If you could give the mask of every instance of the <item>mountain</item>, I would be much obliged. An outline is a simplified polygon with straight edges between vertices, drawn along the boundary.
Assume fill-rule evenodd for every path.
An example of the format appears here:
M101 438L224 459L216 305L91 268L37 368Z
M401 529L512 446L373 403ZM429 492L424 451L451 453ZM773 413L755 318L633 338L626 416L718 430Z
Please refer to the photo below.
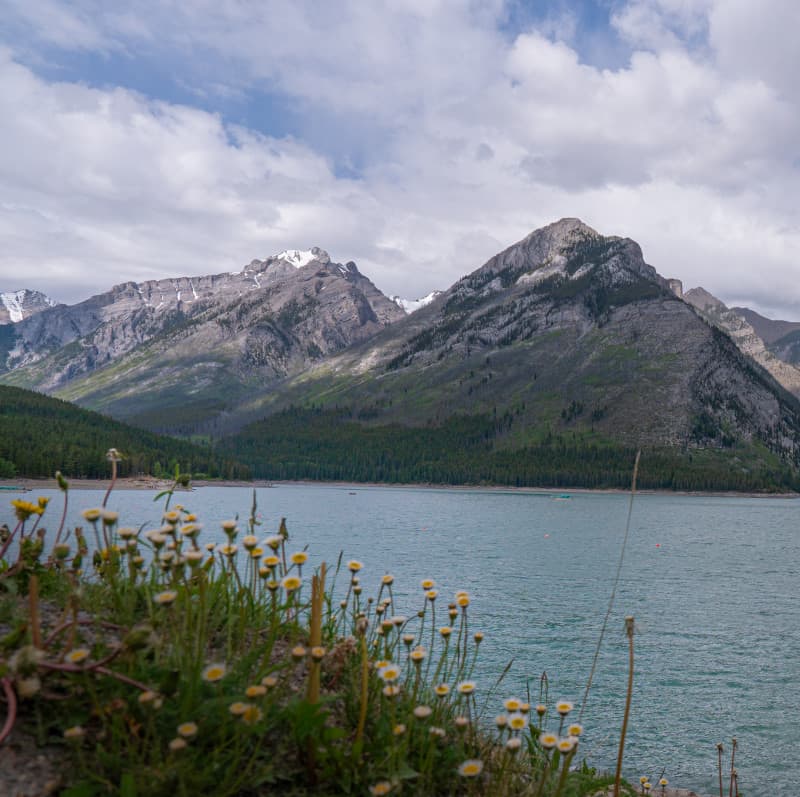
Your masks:
M608 448L646 446L685 454L711 448L729 457L728 468L748 470L750 460L774 467L800 458L800 403L672 290L673 285L644 261L640 247L631 239L601 235L576 219L565 219L536 231L491 259L425 306L362 343L317 363L250 405L251 411L280 414L248 427L230 441L231 450L249 451L256 469L266 441L281 438L276 424L290 425L299 406L311 413L293 428L313 423L315 414L333 413L316 432L321 440L337 422L346 425L352 438L347 450L369 451L370 439L381 440L382 457L388 462L406 443L417 459L423 458L433 429L447 430L455 419L475 418L475 426L466 425L464 439L478 439L487 471L504 456L523 456L522 452L554 438ZM407 435L417 427L428 430L412 446ZM334 460L323 459L321 473Z
M736 307L732 309L746 319L753 327L774 355L785 362L800 366L800 322L794 322L769 319L747 308Z
M6 364L2 382L51 393L146 427L190 433L202 421L225 411L233 401L241 401L287 375L299 373L312 363L368 337L405 314L360 273L354 263L335 264L323 249L288 250L263 261L254 260L240 272L123 284L76 305L54 307L10 326L0 341L0 359Z
M60 400L22 389L0 386L0 478L29 477L52 478L56 470L60 470L69 478L101 478L109 476L109 468L105 455L109 448L116 448L125 455L119 465L120 476L147 474L169 477L178 463L182 471L204 477L249 478L251 472L232 458L221 457L209 448L143 431Z
M769 372L777 381L796 396L800 396L800 369L793 364L791 357L779 357L773 348L788 337L791 341L793 334L797 343L798 355L800 355L800 323L796 324L796 330L792 332L792 322L774 322L744 308L729 308L720 300L701 287L684 292L683 298L698 310L707 320L727 333L741 350ZM764 333L768 336L772 345L767 349ZM758 327L751 323L751 318ZM800 356L796 361L800 363Z
M55 306L56 302L40 292L27 289L23 289L19 291L0 293L0 324L16 323L49 307Z

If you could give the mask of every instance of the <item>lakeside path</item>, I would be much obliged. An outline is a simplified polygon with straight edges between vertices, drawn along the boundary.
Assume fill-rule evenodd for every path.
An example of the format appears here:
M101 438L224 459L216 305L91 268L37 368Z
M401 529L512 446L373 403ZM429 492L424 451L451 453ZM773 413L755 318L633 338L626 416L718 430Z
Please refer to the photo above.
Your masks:
M297 481L260 480L248 481L193 481L190 488L177 488L175 492L187 492L205 487L268 488L284 486L321 486L354 490L368 488L443 490L455 490L561 496L586 494L629 495L630 489L562 487L522 487L506 485L450 485L430 483L401 483L320 481L305 480ZM771 498L800 499L800 493L735 492L731 491L685 491L637 489L637 495L655 495L748 498ZM173 481L144 476L117 479L114 490L166 490L172 486ZM28 491L47 489L58 490L56 479L40 479L20 478L16 479L0 479L0 489L12 496L13 490L1 488L18 487ZM68 479L69 487L75 490L106 490L110 483L109 479Z

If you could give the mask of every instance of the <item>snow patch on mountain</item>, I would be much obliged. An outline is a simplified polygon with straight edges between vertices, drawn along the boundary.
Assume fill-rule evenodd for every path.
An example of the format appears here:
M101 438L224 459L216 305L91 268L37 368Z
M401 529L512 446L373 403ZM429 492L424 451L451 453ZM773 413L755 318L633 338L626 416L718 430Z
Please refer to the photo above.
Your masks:
M36 312L47 307L55 306L56 302L37 291L23 289L17 291L0 293L0 303L7 312L10 322L15 323Z
M412 313L421 308L426 306L435 300L443 291L435 290L423 297L416 299L404 299L398 296L389 297L407 314Z
M299 269L307 265L314 260L323 260L323 262L329 260L327 253L317 247L307 250L285 250L274 257L286 262Z

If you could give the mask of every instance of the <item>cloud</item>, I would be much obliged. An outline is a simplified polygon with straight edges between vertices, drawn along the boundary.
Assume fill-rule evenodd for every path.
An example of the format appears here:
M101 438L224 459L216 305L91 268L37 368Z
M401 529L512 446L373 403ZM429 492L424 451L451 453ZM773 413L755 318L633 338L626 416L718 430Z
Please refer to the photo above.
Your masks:
M0 128L0 223L12 242L0 259L4 273L18 276L22 264L59 298L76 298L124 279L225 270L287 247L321 245L341 260L353 259L387 293L419 294L447 285L535 227L565 215L579 215L602 232L633 236L658 270L741 302L749 291L762 308L800 317L800 293L793 254L800 228L796 206L800 117L792 79L797 70L791 8L775 25L744 0L632 0L619 6L611 22L631 48L625 65L612 69L590 64L575 47L573 21L554 12L540 26L508 31L504 5L472 2L318 3L277 0L262 4L200 0L188 7L151 0L135 1L122 17L105 4L78 0L69 9L91 29L73 45L106 51L109 67L138 58L169 65L171 76L207 102L204 110L92 80L94 88L71 79L52 83L16 52L0 62L0 110L11 123ZM268 93L288 98L297 131L295 137L270 134L277 121L266 116L260 131L212 111L214 96L243 103ZM25 30L69 49L68 36L35 28L45 0L29 0Z

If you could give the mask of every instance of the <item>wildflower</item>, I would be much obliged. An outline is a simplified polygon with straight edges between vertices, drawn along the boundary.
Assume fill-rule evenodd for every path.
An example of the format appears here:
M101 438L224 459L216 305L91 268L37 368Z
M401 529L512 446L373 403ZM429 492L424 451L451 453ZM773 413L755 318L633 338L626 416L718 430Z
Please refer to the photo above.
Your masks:
M326 651L323 646L313 646L310 652L313 660L319 662L324 658Z
M442 683L435 686L434 691L437 696L441 698L445 697L450 691L449 685L445 683Z
M652 787L652 784L648 781L641 785L644 791L646 795L649 793Z
M98 508L85 509L82 513L81 513L84 519L88 521L93 523L97 521L101 516L102 510Z
M392 663L388 660L380 660L375 662L373 666L376 670L380 670L388 666Z
M468 594L464 593L457 596L456 601L457 605L462 608L466 608L469 604L470 600Z
M431 726L429 729L429 734L432 736L436 736L440 738L444 738L446 736L446 732L443 728L436 726Z
M230 557L234 556L238 550L238 546L234 544L226 544L220 546L217 548L218 552L225 556Z
M482 772L483 766L483 762L478 759L471 759L463 762L458 768L458 774L463 777L476 777Z
M148 690L141 693L138 697L138 702L142 705L148 705L155 704L159 699L158 693L152 690Z
M280 546L283 540L282 536L272 536L265 540L266 545L273 550L277 550Z
M395 626L399 628L401 626L407 621L407 617L402 615L395 615L390 618L390 622Z
M418 719L425 719L429 717L432 713L432 708L426 705L417 705L413 710L414 716Z
M250 554L251 558L257 560L262 557L264 552L263 548L257 547L250 549Z
M247 687L245 694L248 698L252 699L266 695L267 687L263 684L261 685L252 685Z
M426 591L431 590L435 586L435 582L431 579L426 579L421 582L422 589Z
M558 745L558 750L563 754L567 754L571 752L575 746L576 740L572 737L566 737L559 740Z
M535 709L538 716L541 717L546 713L547 709L545 705L543 704L537 704L537 705Z
M263 713L261 709L252 704L248 704L245 710L241 715L242 721L248 725L253 725L263 718Z
M294 591L300 588L302 584L302 580L296 576L285 576L281 582L281 586L288 592Z
M153 598L154 602L160 605L169 606L177 599L177 592L174 590L168 590L156 594Z
M505 709L510 712L514 712L519 711L521 704L520 700L512 697L505 700L503 704Z
M476 688L476 683L473 681L464 681L457 684L457 689L459 693L465 695L469 695L473 694Z
M484 638L484 634L481 632L476 632L474 635L474 640L477 645L481 643Z
M434 589L433 589L426 591L426 598L431 602L435 601L438 595L438 591Z
M249 704L245 703L241 701L237 701L229 705L229 711L232 715L237 716L241 716L247 711Z
M393 583L394 579L393 575L389 574L385 574L382 578L382 584L389 586Z
M166 536L161 533L156 531L152 531L147 533L147 538L157 549L163 547L166 542Z
M308 554L305 552L299 552L292 554L290 558L292 563L297 565L301 565L307 562L308 558Z
M291 654L294 659L299 660L303 658L307 655L307 650L303 645L298 645L292 648Z
M119 513L114 511L108 510L102 510L102 518L103 524L107 526L111 526L115 525L119 517Z
M401 723L394 725L392 732L394 736L400 736L404 734L406 730L406 725Z
M205 543L205 547L208 552L212 552L214 551L216 547L216 543L212 542Z
M556 711L562 716L566 716L573 708L573 703L566 701L559 701L556 705Z
M213 683L221 680L226 674L226 668L224 664L220 663L214 663L205 668L202 673L202 678L204 681Z
M666 787L669 783L668 779L662 777L659 781L659 785L663 787Z
M384 696L389 697L397 697L400 693L400 687L394 684L388 684L387 686L383 687L382 692Z
M121 461L123 457L121 453L117 449L112 447L113 448L109 448L106 454L106 459L111 462L117 462Z
M229 519L229 520L222 521L221 526L226 535L230 535L236 531L237 524L236 520Z
M47 506L51 498L48 497L41 496L37 498L37 504L40 509L44 510Z
M181 529L181 534L186 537L191 539L195 537L201 532L202 526L198 524L194 523L188 523L183 525Z
M273 675L263 677L260 684L264 685L268 690L276 686L278 682L278 678Z
M519 731L523 730L527 726L527 722L524 716L520 713L515 713L510 716L508 720L508 724L510 729L514 731Z
M184 558L190 566L194 566L200 563L203 559L203 555L202 551L198 550L191 550L184 553Z
M379 676L384 682L391 683L395 682L400 676L400 668L395 665L390 664L380 669Z
M558 743L558 738L555 734L551 733L543 733L539 738L540 743L545 750L549 750L554 748Z
M197 724L193 722L187 722L180 724L177 728L177 732L181 737L189 739L193 737L197 734L198 728Z
M640 784L643 785L648 781L648 777L646 776L640 776Z
M179 752L187 747L187 742L184 738L180 737L176 737L169 742L169 748L171 752Z
M280 585L277 581L273 580L269 580L266 585L269 590L274 593L279 587Z
M522 741L519 736L515 736L508 739L506 743L506 748L511 754L518 752L521 746Z
M135 566L139 569L143 568L145 562L144 557L140 555L133 557L132 561Z
M258 543L258 538L254 535L247 535L242 538L242 543L245 548L249 550L255 548Z
M527 715L530 711L531 707L529 703L525 702L521 704L519 708L520 712Z
M117 533L121 539L126 540L130 539L135 537L137 533L135 529L128 527L125 527L118 529Z
M68 544L64 543L60 543L55 545L53 549L53 553L56 559L61 560L65 559L69 556L70 548Z
M402 640L405 645L409 646L413 643L415 638L414 634L407 633L402 636Z
M86 660L90 656L90 651L86 648L78 648L72 650L65 655L65 661L66 661L72 664L79 664Z
M426 650L421 646L414 649L409 655L410 658L414 664L418 665L422 663L426 656Z
M449 637L452 633L452 628L449 626L444 626L439 629L440 635L444 638Z
M359 561L355 560L351 560L346 563L348 568L353 574L359 571L363 568L363 564Z
M21 698L27 698L32 697L40 691L41 687L41 679L36 675L32 675L27 677L17 679L16 684L18 693Z
M272 555L264 558L263 562L265 566L269 568L273 568L279 565L280 559L276 556Z
M78 725L65 729L63 733L63 737L68 741L78 741L82 739L85 735L85 729L81 726Z
M582 734L583 730L583 726L577 723L575 723L568 726L568 736L578 737Z
M176 510L171 510L166 512L163 516L164 522L172 526L176 525L180 519L180 512Z

